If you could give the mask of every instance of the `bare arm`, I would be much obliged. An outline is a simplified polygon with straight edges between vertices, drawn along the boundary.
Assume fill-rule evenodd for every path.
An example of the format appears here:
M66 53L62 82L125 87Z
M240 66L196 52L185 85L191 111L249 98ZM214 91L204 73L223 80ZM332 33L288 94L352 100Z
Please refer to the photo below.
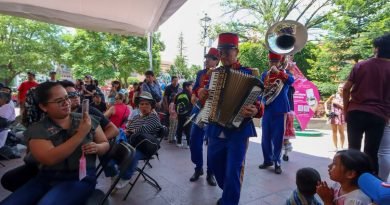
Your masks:
M109 144L107 139L101 127L99 126L95 129L94 141L89 143L82 146L84 153L89 154L93 154L104 155L109 149Z
M329 113L328 106L330 105L328 105L332 100L334 97L334 95L331 95L324 103L325 112L328 113Z
M119 131L117 127L111 122L109 122L104 128L104 133L107 139L109 140L113 138L114 138L119 135Z
M31 152L36 159L41 163L45 165L50 165L48 166L54 165L62 161L71 155L80 144L91 129L91 119L88 114L84 114L82 120L80 124L77 132L66 141L58 146L54 146L50 140L42 139L31 139L29 142L29 147Z
M347 81L344 86L343 89L343 99L344 111L344 115L346 116L350 100L351 94L350 96L351 89L353 85L354 84L350 81Z
M197 100L197 98L195 94L193 93L191 97L191 102L194 106Z
M114 106L111 106L104 114L104 116L108 118L112 115L115 114L115 110Z

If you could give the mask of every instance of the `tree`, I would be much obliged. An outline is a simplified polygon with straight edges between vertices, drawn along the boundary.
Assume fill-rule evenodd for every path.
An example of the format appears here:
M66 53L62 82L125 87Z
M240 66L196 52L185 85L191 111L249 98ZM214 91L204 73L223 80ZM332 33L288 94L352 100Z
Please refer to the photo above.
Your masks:
M173 64L168 72L172 77L174 75L180 77L178 78L192 79L195 75L198 67L194 65L191 66L191 68L188 68L187 59L185 52L186 46L185 48L183 33L181 32L179 36L178 43L178 54L175 59L174 62L174 66Z
M257 40L263 36L267 29L277 22L288 19L302 22L307 28L317 27L326 20L327 13L326 11L332 0L310 0L306 1L302 0L228 0L222 1L221 5L225 11L224 16L230 16L231 21L225 25L218 24L215 28L216 32L219 33L224 31L228 31L238 33L245 41L250 40Z
M313 69L309 71L309 75L317 84L322 94L329 95L336 91L338 82L345 81L350 71L354 64L373 55L372 48L372 40L377 37L390 32L390 3L384 0L369 0L365 1L357 0L335 0L335 9L329 17L329 21L322 27L327 30L328 34L321 44L318 54L318 60L312 63Z
M61 54L64 50L64 46L61 37L63 31L61 27L45 23L38 22L21 18L0 15L0 48L1 52L0 57L0 81L4 81L7 85L14 79L16 75L23 73L29 70L32 71L45 73L52 69L52 62L61 62Z
M262 43L258 43L244 42L239 47L239 60L242 65L254 68L258 68L260 73L268 69L268 55L269 51L264 46ZM316 61L317 57L316 53L318 48L317 49L317 45L309 41L304 48L299 52L294 55L294 60L304 75L307 76L308 70L312 70L312 63Z
M122 36L113 34L81 30L77 30L75 35L68 36L67 41L69 44L69 48L64 57L67 61L74 69L75 76L80 77L87 74L92 74L97 80L116 79L120 80L124 86L128 86L128 80L132 73L142 73L149 68L149 57L146 49L147 41L147 37ZM160 67L160 51L164 50L164 46L160 39L160 34L154 34L153 39L152 56L153 54L153 68L155 73L159 73Z

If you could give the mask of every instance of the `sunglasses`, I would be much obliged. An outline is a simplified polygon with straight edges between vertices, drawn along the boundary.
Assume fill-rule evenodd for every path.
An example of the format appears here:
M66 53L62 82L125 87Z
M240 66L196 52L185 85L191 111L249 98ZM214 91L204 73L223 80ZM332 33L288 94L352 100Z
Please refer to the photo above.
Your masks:
M76 92L67 92L69 98L75 98L81 96Z
M49 101L46 103L55 103L59 106L65 106L67 102L68 104L70 100L69 96L65 96L64 98L55 100L56 101Z

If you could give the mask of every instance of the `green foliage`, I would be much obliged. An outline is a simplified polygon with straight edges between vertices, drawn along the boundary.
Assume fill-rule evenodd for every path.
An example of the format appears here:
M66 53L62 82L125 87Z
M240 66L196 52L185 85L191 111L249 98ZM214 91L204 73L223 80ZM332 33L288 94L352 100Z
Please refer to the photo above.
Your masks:
M243 66L247 66L253 68L258 68L260 73L263 71L268 69L268 51L263 45L259 43L255 43L245 42L246 43L241 43L239 47L239 55L238 57L240 62Z
M330 5L331 0L310 0L306 1L294 0L227 0L220 2L226 15L230 15L231 21L223 25L219 24L214 29L217 33L227 31L239 33L244 40L258 40L258 36L263 36L268 28L275 23L286 19L300 21L308 28L317 27L326 20L327 13L326 7Z
M147 37L122 36L113 34L80 30L78 30L74 36L68 36L66 39L69 45L68 50L63 56L66 60L74 69L74 73L77 78L89 74L100 81L103 81L109 79L118 79L123 85L128 86L128 80L132 73L142 73L148 69L149 69L149 56L146 49L147 41ZM160 35L156 33L153 37L153 48L152 46L153 64L154 72L159 74L160 68L160 51L164 50L164 46L160 39Z
M268 50L260 43L255 43L245 42L240 44L239 49L240 50L239 55L239 60L242 65L254 68L258 68L260 73L268 69ZM317 45L311 42L308 42L305 47L301 51L294 55L294 60L298 66L305 76L307 76L308 70L312 69L312 63L316 61L317 59L316 53L318 49Z
M127 83L128 81L129 85L132 85L134 83L139 83L140 80L136 77L129 77L127 80Z
M346 80L354 64L369 57L373 56L372 44L372 40L386 33L390 32L390 2L383 0L334 0L335 8L332 12L323 28L327 30L328 34L321 44L318 51L318 56L316 61L311 62L313 68L309 72L310 78L314 80L322 93L329 95L337 91L337 84Z
M7 85L13 80L16 75L23 73L29 70L39 73L46 73L53 68L52 61L60 62L60 56L64 49L64 45L61 39L62 29L58 26L38 22L21 18L0 15L0 48L1 52L0 57L0 81L4 81Z

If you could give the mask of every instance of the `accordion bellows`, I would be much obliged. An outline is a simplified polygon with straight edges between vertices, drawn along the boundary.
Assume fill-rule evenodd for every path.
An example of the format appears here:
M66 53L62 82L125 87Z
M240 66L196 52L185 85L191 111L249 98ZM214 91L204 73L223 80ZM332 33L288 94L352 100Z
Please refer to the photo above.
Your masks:
M203 123L216 123L224 127L231 128L239 128L245 118L240 114L243 107L250 104L253 104L262 93L261 81L255 76L228 68L217 68L211 75L209 85L209 94L204 107L198 116Z

